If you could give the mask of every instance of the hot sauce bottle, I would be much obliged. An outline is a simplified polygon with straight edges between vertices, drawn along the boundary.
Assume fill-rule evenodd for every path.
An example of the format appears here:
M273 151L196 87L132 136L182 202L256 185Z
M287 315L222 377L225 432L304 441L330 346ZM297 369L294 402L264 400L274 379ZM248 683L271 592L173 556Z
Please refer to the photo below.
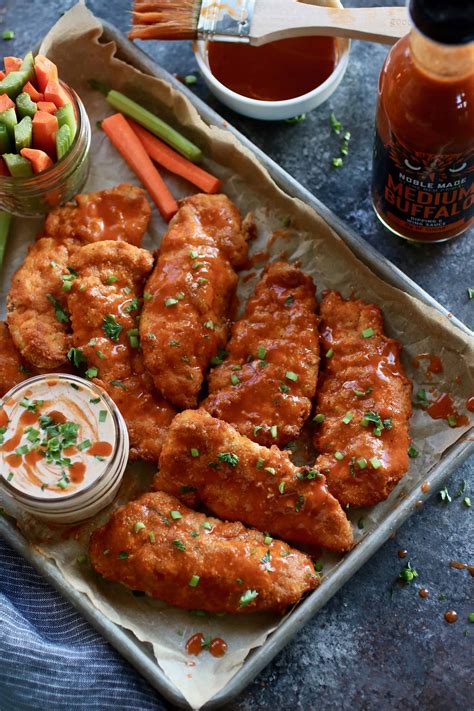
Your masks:
M420 242L440 242L454 238L467 230L474 220L474 4L473 0L450 2L443 0L410 0L409 9L414 26L411 32L392 48L381 71L379 83L373 170L372 199L377 216L387 228L400 237Z

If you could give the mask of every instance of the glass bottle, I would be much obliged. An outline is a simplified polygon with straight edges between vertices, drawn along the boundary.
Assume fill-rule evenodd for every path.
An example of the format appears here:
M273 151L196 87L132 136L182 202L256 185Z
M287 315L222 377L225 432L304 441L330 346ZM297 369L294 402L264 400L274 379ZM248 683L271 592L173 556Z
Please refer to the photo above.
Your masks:
M467 230L474 220L473 192L474 150L474 7L473 1L450 3L439 0L410 0L409 7L414 29L392 48L382 69L379 81L373 170L372 197L375 212L383 224L393 233L406 239L421 242L441 242L454 238Z

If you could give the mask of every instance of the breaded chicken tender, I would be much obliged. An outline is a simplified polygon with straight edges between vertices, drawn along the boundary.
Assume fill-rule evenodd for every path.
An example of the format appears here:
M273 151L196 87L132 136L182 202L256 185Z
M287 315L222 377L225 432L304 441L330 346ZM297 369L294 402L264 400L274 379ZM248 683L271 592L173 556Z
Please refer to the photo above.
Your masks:
M352 529L338 501L328 492L324 476L314 469L295 467L287 454L276 447L265 448L240 435L231 425L212 417L204 410L188 410L177 415L168 432L160 458L160 469L154 481L154 488L172 494L190 506L202 503L221 519L238 520L294 543L320 546L337 551L347 551L352 546Z
M52 370L59 368L66 362L66 355L71 345L69 316L67 312L67 293L72 275L69 269L73 255L86 243L107 239L123 240L139 245L152 213L143 189L123 184L109 190L77 196L77 206L72 204L53 210L46 219L44 235L32 244L23 263L14 275L7 302L7 320L14 343L28 363L39 369Z
M138 319L140 313L143 284L153 265L152 255L147 251L126 243L107 240L87 245L78 250L72 259L71 264L77 276L74 280L68 298L68 307L71 319L73 348L70 354L71 361L108 392L119 408L126 422L130 438L130 457L158 461L164 434L175 413L174 408L154 391L151 380L144 370L141 352L139 348Z
M228 356L222 364L212 370L209 377L209 396L203 405L213 416L229 422L242 434L265 446L274 444L281 446L298 437L304 423L311 413L311 399L315 396L319 362L319 340L317 328L315 289L312 280L297 268L283 262L276 262L267 266L253 296L249 301L242 319L233 325L231 338L226 347Z
M161 492L149 493L117 510L106 524L92 534L89 551L92 565L106 579L119 582L134 590L139 590L180 608L203 610L216 613L242 614L260 611L283 611L319 584L319 577L315 572L310 558L282 542L270 539L259 531L247 529L239 522L227 523L190 510L175 498Z
M318 469L326 474L329 491L343 504L359 507L373 505L385 499L408 469L409 425L412 385L406 376L400 358L401 345L383 334L383 315L377 306L356 299L345 301L337 292L328 292L321 302L322 351L326 354L325 364L318 389L316 418L324 421L316 425L314 444L319 453L316 463Z
M237 209L226 196L198 194L184 200L161 242L157 264L144 289L149 297L145 303L140 324L140 331L145 364L153 379L156 387L169 401L182 408L196 406L205 374L211 360L226 343L229 327L229 312L237 281L234 269L243 266L247 255L247 234Z
M0 397L10 390L13 386L31 376L30 375L24 365L19 352L12 340L7 324L4 322L0 321Z

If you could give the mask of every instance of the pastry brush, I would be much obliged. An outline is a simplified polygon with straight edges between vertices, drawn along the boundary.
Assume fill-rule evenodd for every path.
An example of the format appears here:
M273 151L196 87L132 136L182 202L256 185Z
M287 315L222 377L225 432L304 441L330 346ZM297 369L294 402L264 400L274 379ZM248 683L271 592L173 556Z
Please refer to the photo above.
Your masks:
M196 39L249 43L256 46L273 41L292 37L325 35L367 40L391 45L410 30L410 23L406 7L352 8L340 8L324 6L313 0L134 0L132 19L133 25L129 35L130 39Z

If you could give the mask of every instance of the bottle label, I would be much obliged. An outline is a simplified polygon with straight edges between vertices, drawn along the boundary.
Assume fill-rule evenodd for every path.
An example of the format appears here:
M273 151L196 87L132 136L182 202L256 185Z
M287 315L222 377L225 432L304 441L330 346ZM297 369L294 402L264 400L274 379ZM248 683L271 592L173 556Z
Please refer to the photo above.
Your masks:
M409 149L392 133L390 142L385 146L376 130L374 157L373 184L373 193L378 209L391 225L402 233L407 230L441 238L443 232L463 231L474 219L474 149L467 154L437 154L425 153Z

